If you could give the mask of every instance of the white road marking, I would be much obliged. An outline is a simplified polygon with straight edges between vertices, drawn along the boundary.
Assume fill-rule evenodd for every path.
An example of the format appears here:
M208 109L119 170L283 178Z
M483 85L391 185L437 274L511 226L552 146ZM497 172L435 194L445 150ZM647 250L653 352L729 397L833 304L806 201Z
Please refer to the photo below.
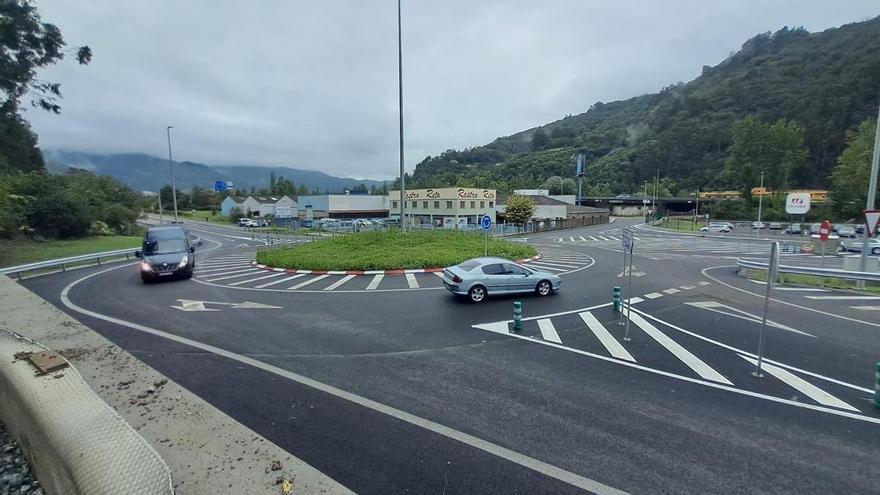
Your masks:
M662 294L656 292L652 292L652 293L645 294L644 297L648 299L654 299L659 298L663 296Z
M630 317L633 323L635 324L651 337L704 379L729 385L734 385L723 376L669 337L643 318L637 314L631 314Z
M85 315L196 348L273 374L388 416L408 423L478 449L536 472L598 495L626 495L628 493L493 443L475 436L355 394L261 361L214 346L135 323L94 312L73 304L68 297L69 291L77 284L87 279L114 269L133 266L135 264L126 264L91 274L73 282L63 289L60 296L63 304L72 310ZM861 416L849 414L847 415L857 418ZM839 415L847 414L839 411Z
M573 236L569 237L569 238L571 242L575 242L575 240Z
M804 296L807 298L817 300L880 300L880 296Z
M246 276L247 276L263 271L259 269L253 268L254 269L243 270L236 272L227 272L224 277L206 278L205 280L209 282L213 282L218 281Z
M230 261L216 262L207 262L203 261L199 262L197 259L197 266L200 267L210 268L221 267L239 266L249 264L249 260Z
M541 319L537 321L537 322L542 335L543 339L548 341L557 343L561 343L561 340L551 320L549 319Z
M444 279L444 273L442 272L431 272L435 275L442 279L443 277Z
M419 288L419 284L414 274L410 273L405 274L405 275L409 288L413 289L418 288Z
M625 304L629 303L630 304L635 304L645 301L641 297L633 297L624 301Z
M579 236L579 237L581 241L585 241L588 240L583 237L583 236Z
M703 309L736 318L759 324L762 322L762 318L748 312L714 301L705 301L701 302L685 302L686 305ZM768 319L767 325L773 327L799 334L815 338L812 334L795 329ZM727 311L721 310L726 309Z
M595 317L591 312L583 312L578 314L593 333L599 340L609 353L616 358L633 362L637 362L632 356L608 331Z
M228 284L234 286L240 285L265 279L272 278L279 276L284 275L284 272L278 272L259 277L252 279L248 279Z
M195 273L203 273L218 272L227 271L239 268L246 267L250 268L250 265L240 263L238 264L220 267L203 267L198 264L195 268Z
M700 281L696 283L698 284L696 285L703 286L707 286L712 284L709 282L704 281Z
M697 288L695 287L697 286L689 285L683 285L679 287L683 290L689 290Z
M826 289L814 288L786 287L774 287L773 290L786 291L814 292L830 292Z
M680 290L675 288L670 288L662 291L663 292L667 294L674 294L680 292Z
M609 239L605 237L600 235L599 238L604 241L609 241Z
M614 236L609 236L611 240L616 241L620 241L620 238L618 238Z
M337 288L350 280L356 276L357 275L350 274L333 283L327 287L322 290L324 290L328 291L333 290Z
M326 278L330 275L324 274L305 281L293 286L288 288L288 290L295 290Z
M592 241L598 241L598 239L597 238L593 236L589 236Z
M547 266L533 262L532 262L528 265L532 266L546 270L561 272L565 272L569 269L563 268L556 268Z
M577 268L579 266L570 262L561 262L554 259L547 260L543 258L530 263L533 264L545 265L561 267L569 269Z
M561 237L560 237L555 241L558 242L563 242L563 238Z
M263 288L279 284L295 279L305 276L307 274L297 274L292 276L275 281L257 286L254 288Z
M880 311L880 306L850 306L851 309L853 309L865 311Z
M366 290L375 290L379 285L383 279L384 278L384 274L378 274L373 277L373 278L368 285L367 284Z
M844 409L856 412L860 412L859 410L835 397L821 389L784 369L765 362L762 365L762 370L774 376L788 385L794 388L822 405ZM752 358L740 355L745 360L756 366L758 361Z

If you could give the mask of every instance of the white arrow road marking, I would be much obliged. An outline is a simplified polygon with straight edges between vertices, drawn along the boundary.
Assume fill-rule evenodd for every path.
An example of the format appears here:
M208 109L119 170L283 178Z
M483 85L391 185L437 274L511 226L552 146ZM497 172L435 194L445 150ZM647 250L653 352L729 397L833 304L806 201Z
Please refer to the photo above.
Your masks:
M595 317L591 312L583 312L578 314L611 355L616 358L626 360L632 362L636 362L632 355L621 345Z
M178 300L181 302L181 306L171 306L172 308L177 309L184 311L220 311L220 309L212 309L206 308L203 302L199 301L184 301Z
M632 276L634 277L638 277L646 275L646 273L641 271L638 271L636 266L632 266ZM626 266L626 268L616 276L619 278L621 278L625 276L628 276L630 272L630 268Z
M543 339L548 341L558 343L562 343L560 338L551 320L549 319L541 319L537 321L537 322L542 335Z
M762 318L744 311L713 301L705 301L703 302L687 302L684 304L694 307L699 308L740 319L760 324L762 320ZM767 325L787 331L815 338L816 336L767 319Z
M763 361L762 366L762 370L774 376L788 385L794 388L815 401L823 405L858 412L860 411L846 403L786 370ZM757 367L757 360L741 355L739 356Z
M631 321L635 324L651 337L704 379L729 385L734 384L697 357L662 332L638 314L630 314Z
M177 301L181 303L181 306L172 306L170 307L184 311L220 311L220 309L212 308L207 308L205 304L210 304L230 307L230 309L283 309L279 306L275 306L251 302L234 303L211 301L200 301L194 300L178 299Z

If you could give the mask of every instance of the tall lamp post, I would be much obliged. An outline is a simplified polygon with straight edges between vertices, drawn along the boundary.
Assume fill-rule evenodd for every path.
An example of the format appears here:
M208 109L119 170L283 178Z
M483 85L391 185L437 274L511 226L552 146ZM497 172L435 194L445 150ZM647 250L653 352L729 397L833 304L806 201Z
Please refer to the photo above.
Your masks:
M400 227L403 232L406 232L405 219L405 185L404 162L404 144L403 109L403 95L402 72L402 42L401 19L401 0L398 0L398 37L399 97L399 155L400 161L399 165L400 171Z
M656 173L654 188L652 202L652 207L651 211L652 213L651 217L652 221L656 220L656 201L658 189L659 179L659 168Z
M159 170L159 165L160 161L156 158L156 182L157 190L158 204L160 220L160 225L164 223L162 202Z
M178 211L176 193L176 187L173 168L172 152L171 145L170 130L174 126L167 126L166 130L167 132L169 159L170 175L171 173L172 190L174 210L174 222L178 224Z
M878 166L880 166L880 110L878 110L878 117L872 161L866 205L866 210L871 210L875 208L875 203L878 175ZM866 225L865 235L862 245L860 263L860 271L867 271L867 256L869 245L869 237L875 232L872 232L874 226L870 225ZM864 288L864 280L860 280L856 283L858 288Z

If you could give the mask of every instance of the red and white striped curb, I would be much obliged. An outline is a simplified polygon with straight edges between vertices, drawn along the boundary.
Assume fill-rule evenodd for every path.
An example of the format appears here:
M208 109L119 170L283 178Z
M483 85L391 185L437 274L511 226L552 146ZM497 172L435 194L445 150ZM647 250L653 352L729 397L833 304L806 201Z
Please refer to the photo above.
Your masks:
M356 270L341 271L327 270L314 270L292 269L281 268L257 263L255 260L250 263L253 267L269 271L282 272L293 274L334 275L399 275L421 273L427 273L442 272L446 269L441 267L435 268L407 269L385 270L368 270L364 271ZM541 255L539 254L535 256L517 261L519 263L526 263L540 259Z

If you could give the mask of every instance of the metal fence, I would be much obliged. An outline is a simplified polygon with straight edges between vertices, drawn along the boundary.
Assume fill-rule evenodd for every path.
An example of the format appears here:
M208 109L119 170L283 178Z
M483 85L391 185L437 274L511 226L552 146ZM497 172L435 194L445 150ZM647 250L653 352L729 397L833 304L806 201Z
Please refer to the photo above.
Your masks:
M134 256L135 248L125 249L95 253L38 262L4 268L0 268L0 275L5 275L16 276L20 281L25 273L34 271L58 269L64 271L70 266L94 263L100 264L105 261L124 257L127 260Z
M851 280L880 281L880 273L876 272L864 272L830 268L783 265L778 265L778 273L785 274L794 274L809 275L826 278L834 278ZM744 276L744 271L749 269L753 270L768 271L769 264L751 260L738 259L737 263L739 274Z

